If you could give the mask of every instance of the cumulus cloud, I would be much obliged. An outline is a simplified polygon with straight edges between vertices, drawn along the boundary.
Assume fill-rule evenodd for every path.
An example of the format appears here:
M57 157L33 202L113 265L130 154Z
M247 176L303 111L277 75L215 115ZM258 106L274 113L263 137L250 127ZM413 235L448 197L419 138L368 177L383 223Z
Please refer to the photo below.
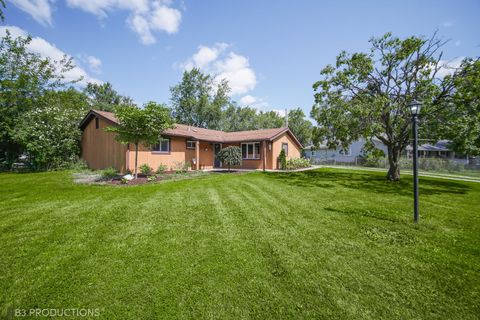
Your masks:
M231 90L231 96L245 94L255 88L257 81L255 72L250 66L248 58L228 50L229 45L224 43L218 43L210 47L202 45L198 47L197 52L180 65L184 70L189 70L196 67L209 74L213 74L216 80L226 79L229 83Z
M54 45L50 43L44 39L39 37L33 37L30 43L28 46L28 50L39 55L44 58L49 58L53 61L59 61L63 59L66 54L67 59L68 58L72 57L59 49ZM101 81L90 76L85 70L78 66L77 61L74 61L76 66L71 70L63 74L66 81L74 81L83 78L79 83L81 85L85 85L89 82L97 83L101 83ZM16 26L0 26L0 36L4 36L6 34L6 30L8 29L12 37L16 38L19 37L25 37L29 34L26 31Z
M453 75L458 68L459 68L462 62L465 57L458 57L451 60L440 60L439 63L440 68L437 73L436 76L442 78L446 76L447 75Z
M257 100L258 99L251 95L244 95L239 101L240 105L245 106L253 105Z
M116 10L123 10L130 11L130 15L127 19L127 24L132 30L138 34L142 43L148 45L156 42L154 32L161 31L171 34L178 32L182 16L180 11L174 8L170 7L172 1L146 0L92 0L88 1L82 0L67 0L67 4L73 8L77 8L96 15L100 18L107 18L109 12Z
M12 3L20 9L25 12L32 16L32 18L38 22L43 25L52 25L52 13L51 0L10 0L11 4Z

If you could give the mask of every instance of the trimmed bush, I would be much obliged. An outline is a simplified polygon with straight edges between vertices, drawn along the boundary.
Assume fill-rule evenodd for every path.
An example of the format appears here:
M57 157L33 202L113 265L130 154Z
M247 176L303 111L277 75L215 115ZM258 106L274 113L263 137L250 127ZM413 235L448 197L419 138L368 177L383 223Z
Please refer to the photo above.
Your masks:
M140 172L144 175L148 176L152 174L153 170L148 164L142 164L139 168Z
M218 159L228 166L228 170L230 171L231 170L231 166L240 165L242 161L242 153L240 147L236 146L231 146L223 148L219 151L217 155Z
M104 180L111 180L117 177L118 175L118 171L114 168L111 167L103 170L101 170L101 179Z
M167 165L163 164L160 164L157 169L156 172L157 174L161 174L165 172L165 170L166 172L168 168Z
M286 161L286 169L289 170L295 170L297 169L310 167L310 162L308 159L302 158L292 158Z

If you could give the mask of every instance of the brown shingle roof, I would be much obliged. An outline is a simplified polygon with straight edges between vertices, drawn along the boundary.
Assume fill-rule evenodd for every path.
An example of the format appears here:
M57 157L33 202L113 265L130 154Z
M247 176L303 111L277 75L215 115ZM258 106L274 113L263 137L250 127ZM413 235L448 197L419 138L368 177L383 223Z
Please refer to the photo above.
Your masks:
M302 147L300 143L287 127L267 129L251 130L246 131L228 132L195 127L182 124L175 124L175 128L167 129L164 133L165 135L186 137L198 140L223 143L247 141L253 141L272 140L284 133L288 132L299 146ZM91 110L81 122L80 127L84 128L85 124L95 115L99 116L113 123L118 123L118 121L114 114L110 112L95 110Z

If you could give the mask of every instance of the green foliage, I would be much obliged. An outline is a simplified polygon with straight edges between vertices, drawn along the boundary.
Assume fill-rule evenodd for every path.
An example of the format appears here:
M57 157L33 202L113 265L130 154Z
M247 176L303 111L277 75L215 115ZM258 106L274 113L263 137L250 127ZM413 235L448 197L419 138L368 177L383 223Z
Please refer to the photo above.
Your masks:
M17 141L15 137L18 125L22 120L27 112L35 112L39 105L39 101L45 93L62 88L67 84L81 80L81 78L71 81L65 80L65 73L70 71L74 67L72 58L64 57L59 61L53 61L48 58L42 58L39 54L30 52L27 48L32 40L30 36L13 38L7 28L6 35L0 39L0 158L0 164L9 169L11 165L24 152L25 146L22 141Z
M147 177L147 181L149 182L153 182L157 181L157 176L155 175L151 175Z
M128 182L129 180L123 177L120 179L120 183L123 184L128 184Z
M173 122L170 116L170 110L164 105L158 104L154 102L147 102L143 108L139 108L135 105L127 104L122 104L115 107L115 114L118 120L118 125L106 128L106 131L115 132L117 140L124 144L131 143L135 145L135 178L137 175L138 145L141 143L148 146L157 142L160 137L162 132L172 126Z
M166 172L168 168L168 166L164 164L160 164L157 169L156 172L157 174L161 174Z
M480 59L476 59L467 58L462 63L460 67L455 73L453 79L455 87L455 91L451 98L446 101L441 108L435 111L435 116L427 123L429 126L429 132L435 132L438 139L448 139L452 141L451 146L455 152L471 156L480 156Z
M103 180L111 180L117 177L118 176L118 172L117 169L111 167L100 171L102 181Z
M195 68L189 71L184 71L182 81L170 89L171 93L171 100L173 108L172 114L176 121L180 123L204 128L219 129L223 111L229 102L228 94L230 90L227 83L224 79L217 85L214 84L214 78L207 74L202 73L199 69Z
M4 8L6 8L5 0L0 0L0 21L2 21L3 22L5 17L3 11Z
M139 166L139 169L142 174L148 176L152 174L153 170L148 164L143 164Z
M311 166L310 162L308 159L302 158L290 158L292 159L288 159L286 163L286 169L289 170L294 170L303 168L307 168Z
M48 170L62 168L68 168L77 161L80 150L79 142L81 137L81 133L78 124L84 116L89 108L86 102L85 96L73 89L69 89L64 91L49 91L37 100L36 108L25 112L17 124L13 138L23 146L23 150L27 154L30 167L35 170Z
M288 111L288 126L289 128L297 138L303 146L307 146L307 145L311 144L311 140L313 127L312 123L309 120L305 119L305 115L302 109L299 108Z
M107 111L114 111L115 106L123 104L134 104L131 98L120 95L113 87L109 82L107 82L102 84L88 83L83 92L89 97L89 103L92 109Z
M229 172L231 168L231 166L240 165L241 165L242 159L242 153L240 147L236 146L229 146L222 149L217 153L217 157L220 161L228 166Z
M335 66L329 65L321 71L322 79L313 85L315 92L315 103L310 116L317 121L318 125L314 130L314 142L317 144L325 140L330 148L345 147L362 137L368 139L376 137L389 148L388 158L391 166L387 176L388 180L400 180L399 163L400 155L409 142L411 117L408 105L415 98L423 103L422 119L437 116L431 110L442 104L454 88L450 76L439 79L436 75L441 66L439 62L441 58L439 51L444 43L434 36L430 39L411 36L403 40L388 33L382 37L370 39L371 49L369 53L359 53L349 54L343 51L338 55Z
M286 170L287 168L287 161L285 151L282 149L280 152L278 159L280 165L280 169L282 170Z

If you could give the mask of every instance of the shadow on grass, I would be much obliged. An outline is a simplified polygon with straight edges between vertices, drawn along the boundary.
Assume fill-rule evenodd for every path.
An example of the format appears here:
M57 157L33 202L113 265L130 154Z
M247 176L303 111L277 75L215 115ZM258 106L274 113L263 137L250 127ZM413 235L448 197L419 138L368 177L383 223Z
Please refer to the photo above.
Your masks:
M270 172L264 173L269 177L283 182L292 185L303 187L332 188L336 185L353 189L359 189L375 193L406 195L412 195L412 176L403 176L400 182L388 182L383 174L368 172L336 172L324 169L308 171L285 173ZM451 194L465 194L472 188L467 185L458 182L443 180L425 179L421 179L419 185L419 194L424 195Z

